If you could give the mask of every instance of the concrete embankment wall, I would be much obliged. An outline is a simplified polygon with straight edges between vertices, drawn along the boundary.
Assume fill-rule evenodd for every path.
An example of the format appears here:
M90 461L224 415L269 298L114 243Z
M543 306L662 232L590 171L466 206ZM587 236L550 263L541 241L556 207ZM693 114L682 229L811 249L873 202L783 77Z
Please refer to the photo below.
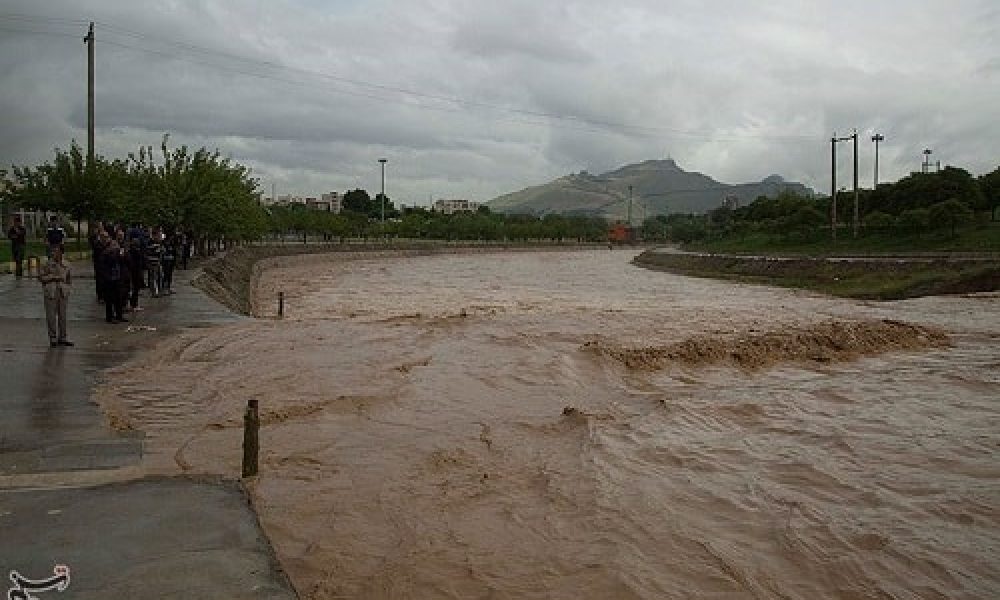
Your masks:
M848 291L840 295L879 298L896 298L929 295L1000 290L1000 259L981 257L866 257L832 258L748 256L671 252L649 250L636 257L634 261L637 265L684 275L751 281L796 287L805 287L838 293L837 286L853 281L880 279L904 282L901 288L885 294Z
M606 244L562 243L512 244L491 243L395 242L386 244L379 243L357 244L301 244L244 246L231 249L222 256L206 263L201 274L193 281L194 285L235 312L246 315L253 315L253 294L261 271L271 260L284 257L340 253L361 257L391 254L403 256L417 256L439 254L478 252L565 250L603 248Z

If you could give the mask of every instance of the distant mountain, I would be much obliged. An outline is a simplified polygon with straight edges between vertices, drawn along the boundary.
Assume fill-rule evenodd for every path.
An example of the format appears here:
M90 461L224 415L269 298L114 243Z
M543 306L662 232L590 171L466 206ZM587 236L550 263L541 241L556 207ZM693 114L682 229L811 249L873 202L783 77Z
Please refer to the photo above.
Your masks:
M733 185L721 183L701 173L683 171L672 159L652 160L630 165L596 176L585 171L562 177L549 183L500 196L487 203L492 210L509 214L524 213L539 215L551 213L601 216L624 220L628 211L629 184L632 186L632 219L637 222L646 216L674 213L703 213L720 206L726 197L736 197L741 205L748 204L761 195L774 196L785 190L812 196L814 191L800 183L788 182L778 175L772 175L759 182Z

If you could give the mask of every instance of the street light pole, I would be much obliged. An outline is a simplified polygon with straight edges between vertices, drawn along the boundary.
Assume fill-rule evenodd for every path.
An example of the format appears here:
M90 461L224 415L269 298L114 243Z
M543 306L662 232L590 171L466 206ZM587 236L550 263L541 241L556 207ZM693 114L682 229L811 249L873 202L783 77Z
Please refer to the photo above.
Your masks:
M874 184L873 189L877 189L879 178L879 143L885 139L883 135L879 133L877 133L871 138L875 145L874 179Z
M385 212L385 167L387 159L383 158L379 158L379 162L381 165L381 221L384 230Z

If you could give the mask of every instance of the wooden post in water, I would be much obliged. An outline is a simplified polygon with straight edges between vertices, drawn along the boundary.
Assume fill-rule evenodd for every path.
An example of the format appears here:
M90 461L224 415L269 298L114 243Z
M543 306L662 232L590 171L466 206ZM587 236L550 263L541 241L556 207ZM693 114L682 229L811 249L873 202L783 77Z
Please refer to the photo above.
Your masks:
M259 453L259 407L257 399L249 399L244 419L244 430L242 476L245 478L257 475L259 463L258 459Z
M284 295L283 291L280 291L279 294L278 317L281 318L283 317L284 309Z

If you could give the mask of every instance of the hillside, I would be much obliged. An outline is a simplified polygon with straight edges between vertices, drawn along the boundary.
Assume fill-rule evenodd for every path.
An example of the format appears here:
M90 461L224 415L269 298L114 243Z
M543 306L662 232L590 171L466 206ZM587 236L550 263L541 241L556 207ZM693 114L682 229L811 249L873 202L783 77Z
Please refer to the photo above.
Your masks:
M759 182L733 185L721 183L701 173L684 171L672 160L652 160L630 165L596 176L585 172L564 176L552 182L497 197L487 204L492 210L505 213L598 215L624 220L628 209L628 186L633 185L633 220L638 221L647 216L672 213L703 213L720 205L726 196L736 196L743 205L762 195L775 195L786 189L799 193L811 195L813 191L800 183L788 182L775 174Z

